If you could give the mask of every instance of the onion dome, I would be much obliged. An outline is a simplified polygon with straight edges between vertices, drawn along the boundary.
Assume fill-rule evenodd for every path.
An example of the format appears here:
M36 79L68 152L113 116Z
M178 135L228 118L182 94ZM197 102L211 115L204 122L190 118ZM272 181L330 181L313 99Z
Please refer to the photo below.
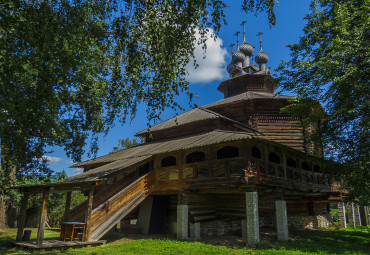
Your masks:
M233 61L227 66L227 70L229 74L230 72L230 74L234 72L235 68L235 65Z
M266 64L268 62L269 58L269 56L264 52L263 52L262 48L261 48L259 53L256 55L255 60L259 65L264 64Z
M244 40L242 44L241 44L239 48L242 53L249 57L250 57L254 54L254 50L253 46L249 44L245 41Z
M232 56L232 61L233 63L244 62L245 56L239 49L239 46L237 50Z
M255 58L256 57L252 56L252 65L251 66L258 69L260 68L255 64Z

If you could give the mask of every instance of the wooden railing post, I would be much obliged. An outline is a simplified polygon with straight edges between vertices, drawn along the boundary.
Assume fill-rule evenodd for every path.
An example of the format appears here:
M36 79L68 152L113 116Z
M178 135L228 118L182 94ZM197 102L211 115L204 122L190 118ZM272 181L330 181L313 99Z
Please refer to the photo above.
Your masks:
M67 192L66 202L65 206L65 210L63 218L63 221L69 221L70 212L71 200L72 191L68 191L70 192Z
M91 186L89 190L87 205L85 217L85 234L83 238L83 241L89 241L91 226L91 219L93 202L94 186Z
M30 193L24 193L22 198L21 203L20 213L18 221L18 228L17 232L16 241L22 241L22 238L26 220L27 206L28 200L30 195L28 194Z
M208 178L212 177L213 175L213 155L212 144L208 149L208 159L207 157L208 161Z
M268 175L269 175L269 162L268 151L266 146L264 146L263 149L264 153L262 154L264 154L265 166L265 174Z
M37 246L41 246L43 242L44 232L45 228L45 224L47 213L47 206L49 194L49 189L48 191L44 191L43 196L42 207L40 217L38 230L37 235L36 244Z
M283 158L282 156L283 160L282 158L283 163L283 167L284 177L285 181L287 178L287 165L285 152L283 150L282 154Z

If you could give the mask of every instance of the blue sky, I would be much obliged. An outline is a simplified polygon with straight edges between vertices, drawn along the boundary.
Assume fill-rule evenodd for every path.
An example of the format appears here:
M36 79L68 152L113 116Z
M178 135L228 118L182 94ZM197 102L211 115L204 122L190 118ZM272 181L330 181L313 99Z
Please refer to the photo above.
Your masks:
M219 39L215 41L211 40L208 41L208 49L206 55L206 59L202 59L203 53L201 49L196 49L196 57L199 62L199 68L195 71L189 66L189 73L190 91L199 96L191 102L200 105L205 105L223 98L223 96L217 89L218 84L222 81L228 79L226 67L230 62L231 58L231 50L228 46L232 43L236 43L236 38L234 35L236 31L242 31L241 22L246 19L246 41L255 47L255 55L259 50L259 38L256 36L259 31L263 32L262 41L263 49L269 56L269 62L265 65L271 68L273 75L275 67L277 68L281 60L289 60L289 50L286 45L298 42L299 37L304 34L302 30L305 24L304 16L309 12L309 0L283 0L279 1L279 6L275 7L277 21L276 25L270 28L266 14L259 14L256 18L253 14L245 15L241 9L242 0L234 1L228 1L230 6L227 8L225 13L228 24L222 27L219 34ZM146 118L145 107L139 108L135 119L123 125L117 122L115 126L106 137L101 137L99 143L99 151L97 156L101 156L107 154L112 151L113 146L117 146L118 140L128 137L132 138L135 133L146 128L147 119ZM68 177L81 172L81 169L68 168L74 163L65 154L62 148L54 147L49 149L54 151L46 155L50 160L50 167L55 171L59 171L66 170ZM186 110L190 109L187 96L179 96L178 101ZM162 120L166 120L176 114L172 111L168 110L162 114ZM83 160L88 160L87 155L83 155ZM242 34L238 37L242 42ZM290 94L286 92L283 94Z

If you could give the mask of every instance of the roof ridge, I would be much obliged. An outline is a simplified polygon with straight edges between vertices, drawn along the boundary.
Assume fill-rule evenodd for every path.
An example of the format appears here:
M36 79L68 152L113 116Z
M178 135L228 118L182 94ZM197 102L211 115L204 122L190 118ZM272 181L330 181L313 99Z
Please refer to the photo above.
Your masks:
M213 113L218 116L226 119L238 124L251 130L255 132L259 132L259 131L238 121L230 118L219 113L213 111L207 108L206 108L196 105L198 108L207 112Z
M165 122L170 121L173 119L175 120L176 118L193 110L198 110L196 109L202 110L202 111L213 115L217 117L226 118L224 119L229 119L229 118L211 110L205 108L194 103L195 107L184 112L180 114L163 121L158 123L150 128L154 127L160 124ZM140 131L135 134L135 136L139 135L143 133L149 132L150 127L149 129L148 127L147 129ZM197 122L198 121L196 121L191 122L182 124L178 124L178 126L187 124L195 122ZM166 127L166 128L159 129L162 130L173 128L171 127ZM231 118L230 120L232 120ZM199 121L201 120L197 120Z

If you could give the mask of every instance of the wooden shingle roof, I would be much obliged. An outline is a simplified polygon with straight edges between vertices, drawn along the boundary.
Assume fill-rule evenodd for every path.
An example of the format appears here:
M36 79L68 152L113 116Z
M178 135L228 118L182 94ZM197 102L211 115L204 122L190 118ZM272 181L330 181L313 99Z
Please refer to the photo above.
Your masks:
M192 123L199 122L207 120L220 118L226 120L245 126L247 128L246 126L238 122L220 114L208 109L198 106L183 113L155 125L147 129L141 131L135 134L135 136L142 136L149 132L154 132L161 131L172 128L181 126Z
M143 144L106 155L90 160L75 164L71 167L82 167L95 164L109 163L114 161L133 158L153 155L186 149L205 146L230 141L246 139L250 138L257 137L257 135L248 132L238 131L233 131L215 130L209 132L174 138L166 140L161 140Z
M249 92L242 93L238 95L219 100L203 107L206 108L211 108L229 104L243 101L259 99L272 100L289 100L294 98L296 97L291 96L281 95L265 92L257 92L247 91Z
M85 172L65 179L59 182L60 183L68 183L85 182L98 181L107 176L116 172L133 166L137 164L145 161L151 158L151 155L148 155L144 156L140 156L132 158L128 158L120 159L104 165Z

